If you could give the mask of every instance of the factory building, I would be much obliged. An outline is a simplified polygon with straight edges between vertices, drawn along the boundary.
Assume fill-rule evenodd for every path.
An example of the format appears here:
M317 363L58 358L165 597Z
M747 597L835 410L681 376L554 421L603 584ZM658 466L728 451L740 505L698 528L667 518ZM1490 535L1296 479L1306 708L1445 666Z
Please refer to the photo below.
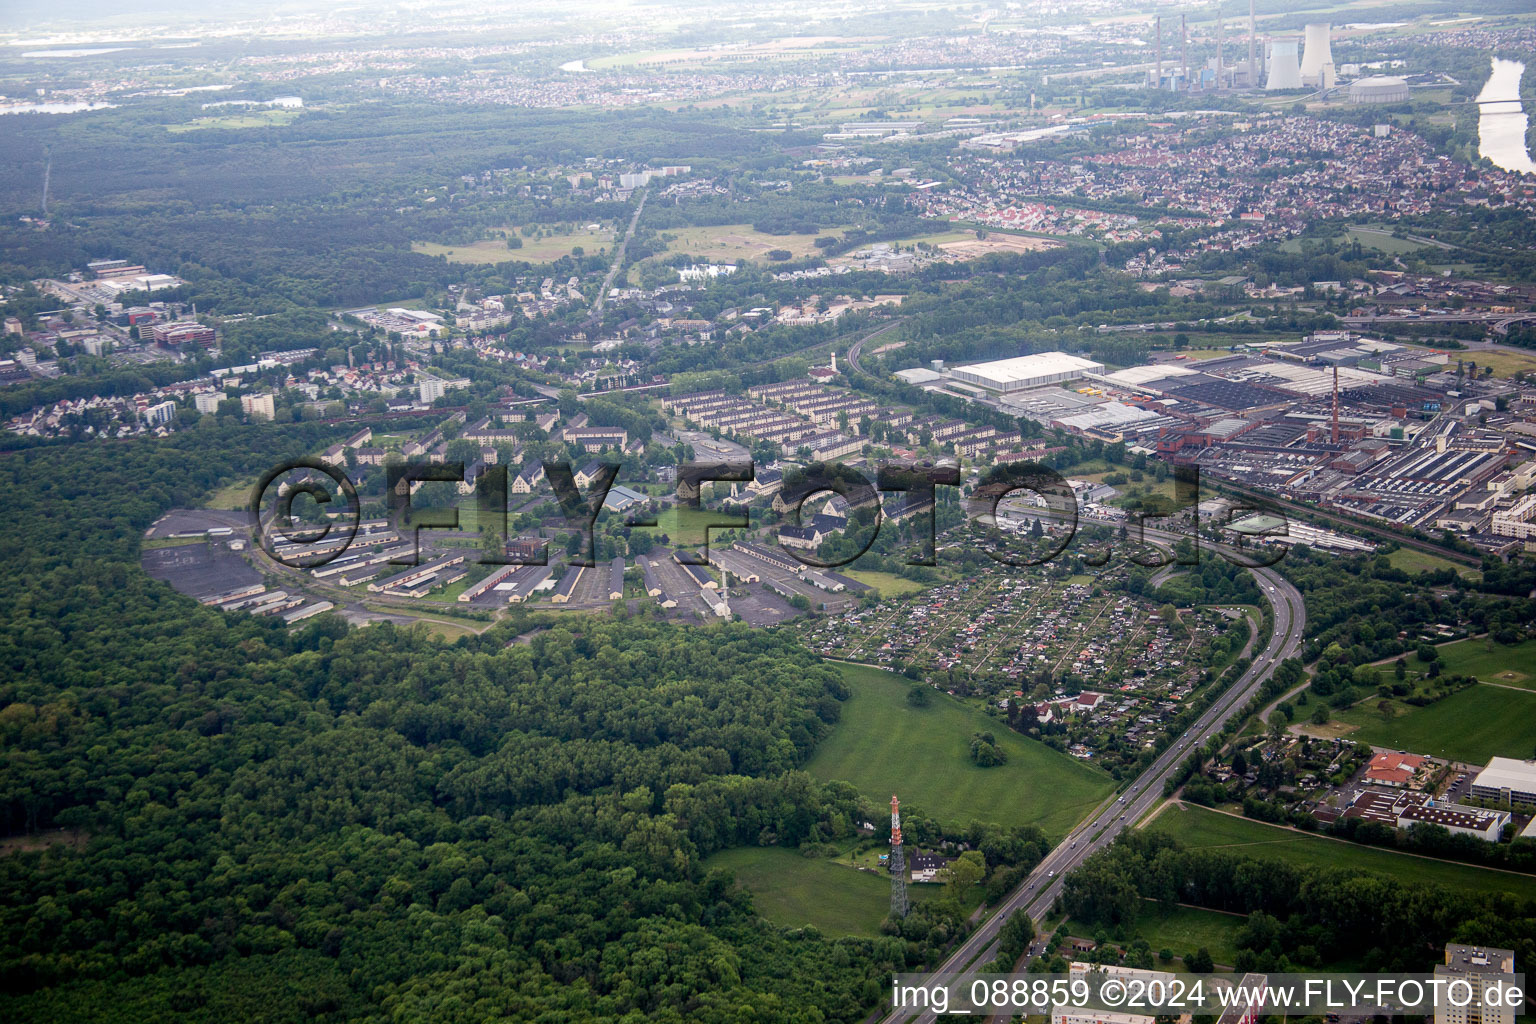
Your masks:
M950 373L956 379L991 390L1005 393L1054 384L1079 378L1088 373L1104 373L1105 364L1059 352L1048 352L956 367Z

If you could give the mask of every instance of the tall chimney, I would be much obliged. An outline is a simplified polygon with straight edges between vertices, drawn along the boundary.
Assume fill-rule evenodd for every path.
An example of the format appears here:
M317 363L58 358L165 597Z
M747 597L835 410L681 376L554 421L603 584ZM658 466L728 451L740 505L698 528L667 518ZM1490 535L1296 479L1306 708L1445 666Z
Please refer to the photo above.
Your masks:
M1155 52L1155 69L1153 83L1153 89L1161 89L1162 66L1161 29L1161 19L1159 13L1154 20Z
M1187 28L1186 15L1181 12L1180 19L1181 41L1181 58L1182 68L1181 89L1189 90L1190 82L1187 43Z
M1214 85L1216 89L1222 89L1223 41L1223 25L1221 9L1218 5L1216 33L1216 54L1214 72Z
M1337 444L1339 440L1339 399L1338 366L1336 362L1333 367L1332 412L1332 424L1331 439L1333 444Z
M1256 61L1256 21L1254 0L1250 0L1250 16L1248 48L1248 87L1258 87L1258 69Z

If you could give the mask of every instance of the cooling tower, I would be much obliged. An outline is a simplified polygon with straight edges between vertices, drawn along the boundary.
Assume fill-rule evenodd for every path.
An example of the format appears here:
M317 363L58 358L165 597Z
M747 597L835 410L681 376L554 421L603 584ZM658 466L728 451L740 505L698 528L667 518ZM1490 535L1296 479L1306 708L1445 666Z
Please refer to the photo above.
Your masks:
M1265 90L1276 90L1299 89L1302 85L1298 55L1298 40L1293 37L1271 39L1270 46L1269 71L1265 86Z
M1305 25L1305 43L1300 71L1302 85L1311 87L1328 88L1333 86L1334 68L1330 47L1330 23L1314 23Z

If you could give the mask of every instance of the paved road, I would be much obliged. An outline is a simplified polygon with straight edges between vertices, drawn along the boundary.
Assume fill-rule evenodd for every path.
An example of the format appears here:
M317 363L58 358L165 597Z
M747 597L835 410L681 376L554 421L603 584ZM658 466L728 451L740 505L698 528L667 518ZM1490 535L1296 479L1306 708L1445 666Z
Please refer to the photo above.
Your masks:
M1274 628L1270 640L1241 678L1216 700L1190 729L1129 786L1117 801L1103 805L1044 858L1024 882L938 969L936 973L957 973L983 965L995 956L996 937L1006 919L1016 911L1026 912L1037 922L1043 918L1061 892L1064 877L1091 855L1109 845L1122 829L1132 826L1162 797L1164 783L1184 759L1208 740L1242 708L1280 662L1299 653L1305 625L1305 611L1301 594L1272 569L1252 569L1264 596L1274 609ZM892 1011L884 1020L889 1024L914 1019L911 1010ZM935 1014L925 1011L914 1018L920 1024L933 1024Z
M627 247L634 234L648 195L647 191L642 189L639 200L624 237L616 249L611 266L597 297L592 306L592 316L596 318L600 317L608 294L623 264Z
M1466 312L1462 313L1426 314L1411 317L1389 314L1342 317L1339 321L1347 326L1354 327L1387 325L1392 326L1412 326L1430 324L1462 323L1491 325L1495 332L1504 335L1513 324L1536 320L1536 314L1522 313Z

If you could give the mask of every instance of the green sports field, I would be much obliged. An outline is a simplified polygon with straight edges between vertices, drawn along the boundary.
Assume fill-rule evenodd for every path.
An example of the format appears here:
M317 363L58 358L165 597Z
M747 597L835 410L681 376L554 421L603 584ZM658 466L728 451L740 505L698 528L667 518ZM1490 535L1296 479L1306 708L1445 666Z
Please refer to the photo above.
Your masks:
M1536 740L1536 692L1479 684L1455 693L1423 708L1392 701L1395 716L1388 722L1378 710L1375 698L1336 714L1335 718L1341 723L1358 727L1348 733L1349 738L1375 745L1480 764L1495 756L1529 758Z
M886 671L861 666L839 665L854 694L843 706L841 721L820 745L806 768L820 779L849 781L871 799L884 802L896 793L904 804L940 821L961 825L977 819L1002 824L1038 824L1053 838L1060 838L1114 788L1110 776L1035 741L1008 731L1005 725L935 690L929 708L909 708L905 697L913 683ZM969 758L970 735L979 731L991 732L1009 759L1005 765L979 768Z
M889 912L890 883L887 877L861 871L829 860L805 858L798 850L775 847L744 847L723 851L708 858L703 865L706 869L723 868L731 870L739 884L751 891L756 911L774 924L791 928L813 925L827 935L877 935L880 924ZM909 887L914 899L923 898L924 885Z
M1467 892L1509 892L1528 899L1536 899L1536 876L1496 871L1473 866L1448 863L1302 833L1189 805L1167 807L1146 828L1175 836L1186 848L1219 850L1246 857L1282 860L1302 866L1317 868L1357 868L1387 875L1409 885L1429 883Z

